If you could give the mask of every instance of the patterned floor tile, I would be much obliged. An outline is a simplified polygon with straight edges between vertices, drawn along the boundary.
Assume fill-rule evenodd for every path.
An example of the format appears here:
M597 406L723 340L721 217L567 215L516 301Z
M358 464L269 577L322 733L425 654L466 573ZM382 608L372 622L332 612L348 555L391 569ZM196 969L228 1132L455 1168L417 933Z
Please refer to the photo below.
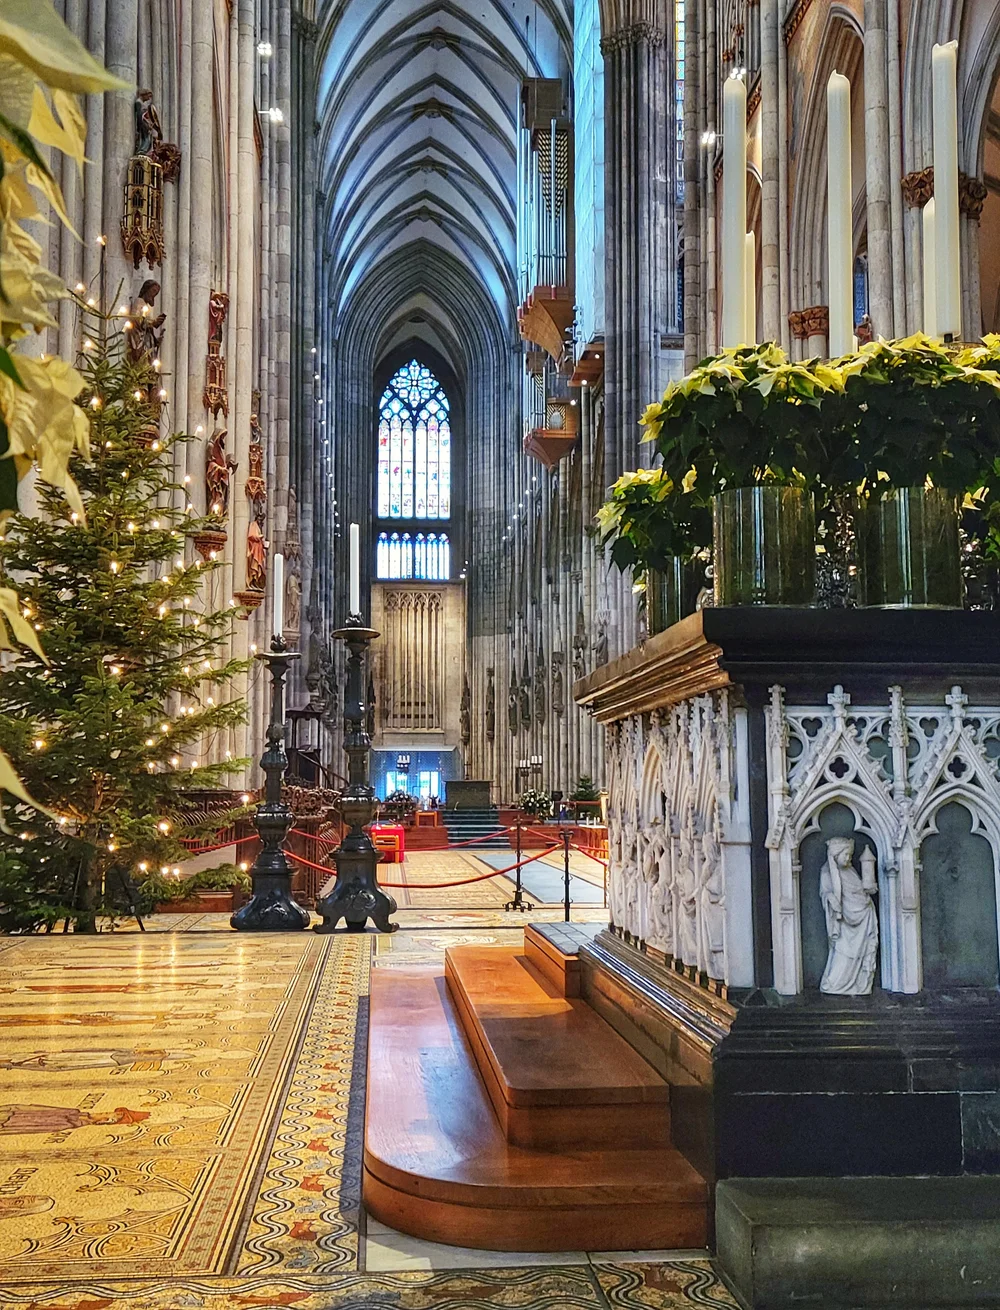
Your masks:
M0 1287L0 1305L35 1310L252 1310L427 1310L607 1310L607 1303L588 1268L549 1268L545 1269L498 1269L436 1273L414 1272L374 1275L343 1273L324 1278L176 1280L125 1284L84 1283L70 1290L45 1284L13 1290Z
M595 1265L598 1280L610 1306L615 1310L687 1310L693 1305L732 1310L738 1305L716 1275L708 1259L633 1264L599 1263Z

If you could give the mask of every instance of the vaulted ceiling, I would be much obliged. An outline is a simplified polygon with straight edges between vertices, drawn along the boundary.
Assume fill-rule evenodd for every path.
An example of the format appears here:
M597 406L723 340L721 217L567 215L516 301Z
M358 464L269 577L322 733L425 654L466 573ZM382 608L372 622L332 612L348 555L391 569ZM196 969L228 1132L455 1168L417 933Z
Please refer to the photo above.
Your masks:
M319 183L327 310L334 339L346 316L377 315L381 354L408 335L422 335L449 355L463 336L462 290L456 287L456 269L474 300L491 303L503 324L511 325L515 306L517 118L520 82L525 76L551 77L563 74L571 56L573 0L317 0L318 54ZM392 268L406 270L406 293L392 294ZM381 304L359 303L373 284L386 288Z

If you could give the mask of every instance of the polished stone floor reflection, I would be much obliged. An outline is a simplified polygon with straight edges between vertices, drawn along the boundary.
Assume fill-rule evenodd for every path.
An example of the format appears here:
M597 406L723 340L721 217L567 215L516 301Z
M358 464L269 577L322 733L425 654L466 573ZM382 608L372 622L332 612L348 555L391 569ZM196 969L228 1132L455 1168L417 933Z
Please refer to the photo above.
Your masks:
M368 978L370 967L438 963L451 943L518 942L523 921L483 903L470 909L414 908L401 912L402 930L393 936L235 935L220 916L158 916L145 936L132 930L94 937L0 938L0 1304L50 1310L213 1310L217 1308L297 1306L304 1310L388 1307L417 1310L503 1306L512 1310L733 1305L702 1254L569 1252L550 1257L462 1251L421 1243L366 1219L359 1202Z

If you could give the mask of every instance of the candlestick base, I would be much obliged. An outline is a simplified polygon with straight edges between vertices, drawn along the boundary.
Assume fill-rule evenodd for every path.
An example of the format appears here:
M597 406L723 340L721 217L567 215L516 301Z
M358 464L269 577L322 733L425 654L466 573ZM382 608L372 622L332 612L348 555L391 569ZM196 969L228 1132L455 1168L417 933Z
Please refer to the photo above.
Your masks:
M378 886L377 867L380 858L367 829L377 815L378 802L369 781L369 760L371 748L368 723L373 707L369 702L363 671L365 651L379 633L365 626L360 614L352 614L346 625L332 633L333 637L344 640L349 650L344 723L344 746L348 759L348 784L341 795L340 810L348 829L333 857L337 871L335 884L330 893L319 901L317 909L324 921L314 931L331 933L343 919L348 931L364 932L369 918L381 932L395 932L399 925L391 922L389 916L397 911L396 901Z

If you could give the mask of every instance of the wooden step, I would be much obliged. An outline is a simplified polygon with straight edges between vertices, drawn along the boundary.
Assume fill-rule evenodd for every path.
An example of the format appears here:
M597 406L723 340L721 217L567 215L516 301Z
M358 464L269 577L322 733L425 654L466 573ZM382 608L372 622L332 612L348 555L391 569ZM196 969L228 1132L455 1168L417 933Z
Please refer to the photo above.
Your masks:
M374 970L372 975L363 1195L368 1210L378 1221L423 1239L472 1248L514 1251L623 1250L703 1247L707 1241L708 1187L684 1157L672 1149L584 1149L558 1154L522 1149L507 1142L491 1106L443 976L432 970Z
M577 998L580 994L580 970L578 950L583 943L592 940L596 932L607 924L603 921L599 924L582 924L548 923L527 925L524 936L524 952L529 962L548 979L563 997Z
M564 997L518 948L463 946L446 950L445 975L486 1088L508 1142L528 1149L607 1149L669 1146L669 1085L584 1001Z

